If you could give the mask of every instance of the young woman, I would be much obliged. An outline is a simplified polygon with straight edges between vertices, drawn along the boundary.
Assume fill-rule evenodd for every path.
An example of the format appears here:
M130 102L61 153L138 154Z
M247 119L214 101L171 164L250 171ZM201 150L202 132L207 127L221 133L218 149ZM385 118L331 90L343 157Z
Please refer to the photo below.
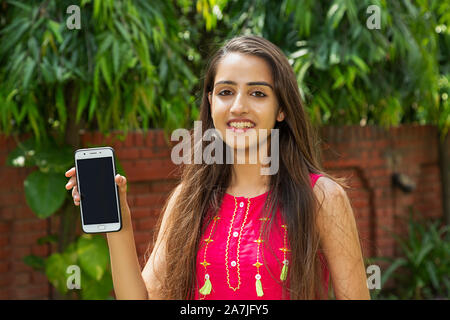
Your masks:
M226 151L221 162L209 163L194 161L184 166L181 182L170 195L161 215L157 238L144 268L141 272L136 252L129 208L126 199L126 178L117 174L116 182L119 186L124 228L119 232L107 234L116 297L120 299L313 299L327 298L330 278L336 299L369 299L365 270L354 216L347 196L340 181L324 173L320 166L316 137L302 104L295 75L284 54L270 42L257 36L241 36L229 40L212 58L205 75L200 115L203 130L216 129L225 150L233 150L231 161L226 161ZM269 175L262 173L267 164L258 157L256 162L249 161L255 149L265 150L278 165ZM66 188L71 189L75 204L79 206L79 196L76 188L75 169L71 168L65 175L70 178ZM192 160L195 153L205 149L210 142L202 140L196 144L192 143Z

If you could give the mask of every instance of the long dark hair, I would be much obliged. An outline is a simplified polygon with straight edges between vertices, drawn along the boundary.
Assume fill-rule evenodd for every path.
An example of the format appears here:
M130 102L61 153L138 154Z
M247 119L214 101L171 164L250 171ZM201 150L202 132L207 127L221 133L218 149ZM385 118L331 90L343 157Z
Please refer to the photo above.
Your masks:
M279 129L279 171L270 177L269 187L271 196L266 199L269 221L273 221L278 206L287 225L289 243L291 250L291 260L289 264L289 286L288 291L291 299L313 299L327 295L323 290L322 265L318 256L319 238L315 217L320 205L311 187L309 173L321 174L343 185L341 180L330 176L322 170L320 162L320 147L316 128L312 126L304 109L295 75L286 57L279 48L266 39L255 36L240 36L227 41L214 55L207 67L204 80L200 113L203 130L214 128L208 95L212 91L218 65L223 57L232 52L257 56L265 60L271 68L274 85L274 90L279 106L285 115L284 121L276 123L275 128ZM223 197L231 180L232 164L218 164L194 163L194 153L204 149L211 142L201 141L194 146L193 130L191 136L191 163L183 167L181 178L182 186L166 230L165 268L161 278L163 296L168 299L192 299L197 282L196 271L196 257L201 236L213 213L218 211ZM266 239L271 222L263 232Z

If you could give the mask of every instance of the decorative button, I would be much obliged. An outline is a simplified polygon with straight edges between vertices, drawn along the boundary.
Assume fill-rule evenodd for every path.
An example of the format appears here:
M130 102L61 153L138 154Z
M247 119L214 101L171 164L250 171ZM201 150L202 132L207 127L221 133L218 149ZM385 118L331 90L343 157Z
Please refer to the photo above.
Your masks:
M236 230L234 233L233 231L233 236L236 237L238 237L239 234Z
M236 261L232 261L231 264L231 266L235 267L236 265Z
M239 206L242 208L244 206L244 202L240 202Z

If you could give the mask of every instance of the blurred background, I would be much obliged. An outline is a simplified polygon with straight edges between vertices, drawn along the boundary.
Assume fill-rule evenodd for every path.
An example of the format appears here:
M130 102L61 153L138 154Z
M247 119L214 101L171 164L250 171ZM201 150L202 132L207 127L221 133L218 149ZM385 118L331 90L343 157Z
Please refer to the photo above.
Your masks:
M175 128L191 128L199 113L203 71L210 56L227 38L244 34L260 35L278 45L287 56L297 76L298 84L311 120L320 131L323 166L330 174L349 177L350 187L347 191L355 213L367 266L380 266L379 274L368 269L369 288L373 299L448 299L450 295L449 227L450 215L450 145L448 134L450 126L450 1L300 0L154 0L0 1L0 299L114 299L107 244L103 235L87 235L80 232L79 208L73 205L71 193L65 190L64 172L74 165L73 153L77 148L109 145L115 149L120 173L127 176L130 203L140 263L144 264L146 251L153 238L155 224L167 195L179 180L180 169L171 162L169 136ZM69 289L70 265L79 266L81 273L81 289Z

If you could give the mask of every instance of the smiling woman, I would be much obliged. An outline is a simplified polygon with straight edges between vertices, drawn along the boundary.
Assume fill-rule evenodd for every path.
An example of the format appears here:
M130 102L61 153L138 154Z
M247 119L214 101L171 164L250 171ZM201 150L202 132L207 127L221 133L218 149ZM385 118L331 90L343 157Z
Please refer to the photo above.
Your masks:
M155 243L150 246L151 253L142 272L137 258L130 211L127 201L127 186L125 177L118 175L114 178L119 188L123 227L119 232L107 233L114 287L118 299L326 299L330 280L337 299L369 299L364 265L354 215L341 181L324 172L320 164L315 133L304 109L294 73L285 56L274 44L260 37L244 36L230 39L212 58L206 71L199 119L188 138L190 162L185 162L181 181L168 198L159 221L159 229ZM226 153L221 154L222 161L204 162L195 160L207 147L208 139L198 139L196 130L198 122L208 132L215 130L220 133L222 148L244 152L247 157L254 146L272 153L271 160L280 164L267 175L261 170L268 164L258 157L256 162L225 161ZM71 178L66 188L73 188L74 204L79 205L79 196L76 190L76 176L74 167L65 174ZM251 131L257 133L248 140L240 140ZM265 139L258 139L262 132L271 132Z
M171 299L303 299L326 298L330 275L337 298L364 299L369 298L363 261L354 217L341 181L330 176L322 170L317 152L316 136L303 107L294 73L285 56L275 45L260 37L244 36L230 39L212 58L206 71L200 115L201 124L205 130L217 130L223 138L222 144L228 149L244 150L247 157L252 147L267 148L272 135L261 141L257 138L262 130L277 130L279 137L279 169L271 175L262 175L260 169L264 165L259 158L256 163L240 162L190 163L185 166L181 183L171 194L164 209L156 242L142 274L150 296ZM195 157L196 150L204 150L205 140L197 141L191 135L191 159ZM248 131L255 131L257 135L247 135ZM238 139L245 135L249 140Z
M278 105L277 98L273 89L272 73L269 66L264 59L256 56L250 56L236 52L232 52L224 57L217 67L216 77L213 90L208 93L208 101L211 106L211 114L215 127L225 139L226 143L232 147L239 149L243 148L247 149L255 145L258 141L260 129L269 130L273 128L276 121L282 121L285 117ZM236 135L247 132L250 128L257 133L247 143L247 139L237 139ZM234 133L230 138L228 130Z

